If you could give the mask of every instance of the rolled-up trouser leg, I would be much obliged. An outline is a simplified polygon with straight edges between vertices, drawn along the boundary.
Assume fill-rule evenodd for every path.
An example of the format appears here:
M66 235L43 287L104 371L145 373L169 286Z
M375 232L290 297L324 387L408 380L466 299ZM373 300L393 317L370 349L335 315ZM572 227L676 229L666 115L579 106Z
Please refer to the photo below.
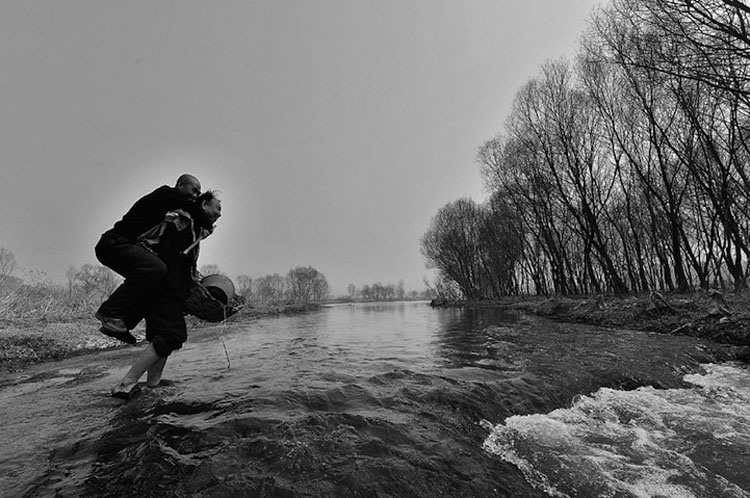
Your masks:
M154 297L145 316L146 328L146 337L153 345L155 350L160 357L167 357L174 351L180 349L187 338L187 331L183 312L184 300L170 295L159 295Z
M152 295L160 286L167 274L167 266L158 256L130 240L111 233L105 233L95 248L96 255L99 261L125 278L124 281L100 307L98 311L107 316L116 317L124 319L134 315L143 314L138 308L144 306L144 302L150 299Z

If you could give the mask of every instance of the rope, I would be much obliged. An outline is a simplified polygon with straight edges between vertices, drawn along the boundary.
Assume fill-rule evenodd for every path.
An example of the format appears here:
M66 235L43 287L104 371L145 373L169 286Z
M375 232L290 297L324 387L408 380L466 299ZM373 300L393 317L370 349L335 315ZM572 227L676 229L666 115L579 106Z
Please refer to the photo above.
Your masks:
M221 323L219 330L219 335L225 354L226 359L227 363L226 369L230 369L231 363L227 347L224 338L223 332L226 328L226 322L227 318L226 313L226 305L223 309L224 318Z

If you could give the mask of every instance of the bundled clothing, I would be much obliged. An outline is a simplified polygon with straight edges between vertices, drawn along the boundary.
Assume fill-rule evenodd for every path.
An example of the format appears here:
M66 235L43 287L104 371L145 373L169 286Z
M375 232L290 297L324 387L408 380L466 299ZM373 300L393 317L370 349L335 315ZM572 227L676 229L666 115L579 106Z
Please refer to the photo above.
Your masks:
M154 252L160 260L166 263L167 272L160 285L140 310L146 323L146 337L160 357L166 357L173 351L179 349L187 339L187 330L184 318L184 307L196 270L197 255L198 249L197 245L188 250L200 234L190 214L185 212L168 212L163 221L149 232L151 237L145 234L140 238L141 245ZM128 317L128 321L135 322L139 319L137 312Z

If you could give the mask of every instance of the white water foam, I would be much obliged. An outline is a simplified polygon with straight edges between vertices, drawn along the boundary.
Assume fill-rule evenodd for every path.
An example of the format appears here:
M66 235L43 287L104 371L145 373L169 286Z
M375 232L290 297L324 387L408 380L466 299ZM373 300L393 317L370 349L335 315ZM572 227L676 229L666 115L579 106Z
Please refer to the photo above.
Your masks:
M532 485L554 497L662 497L667 498L750 497L750 479L745 475L750 451L750 371L737 365L704 365L706 373L689 375L684 378L696 388L662 390L646 387L631 391L620 391L604 388L589 396L582 396L569 408L542 414L510 417L493 428L484 445L485 449L519 468Z

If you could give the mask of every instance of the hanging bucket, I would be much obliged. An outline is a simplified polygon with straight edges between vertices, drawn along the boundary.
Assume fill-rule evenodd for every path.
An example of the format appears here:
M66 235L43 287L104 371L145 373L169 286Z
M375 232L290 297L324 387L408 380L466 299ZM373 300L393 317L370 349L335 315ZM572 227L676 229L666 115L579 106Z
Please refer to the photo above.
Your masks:
M201 285L216 299L225 305L228 305L234 297L235 293L235 288L233 282L229 278L224 275L218 274L212 274L204 277L201 281Z
M220 322L237 313L243 306L242 296L236 296L234 286L231 280L223 275L215 274L204 277L200 282L194 281L190 288L190 292L185 304L185 313L210 322Z

